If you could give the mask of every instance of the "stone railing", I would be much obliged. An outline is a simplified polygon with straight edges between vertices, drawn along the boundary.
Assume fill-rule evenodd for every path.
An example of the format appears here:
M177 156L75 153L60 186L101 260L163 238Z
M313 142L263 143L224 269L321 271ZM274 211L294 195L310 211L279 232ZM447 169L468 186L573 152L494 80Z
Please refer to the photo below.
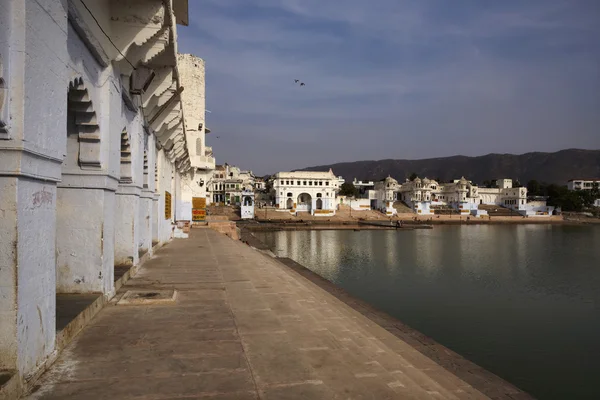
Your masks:
M192 166L196 168L213 170L214 168L215 170L215 158L210 156L201 156L197 155L192 157Z

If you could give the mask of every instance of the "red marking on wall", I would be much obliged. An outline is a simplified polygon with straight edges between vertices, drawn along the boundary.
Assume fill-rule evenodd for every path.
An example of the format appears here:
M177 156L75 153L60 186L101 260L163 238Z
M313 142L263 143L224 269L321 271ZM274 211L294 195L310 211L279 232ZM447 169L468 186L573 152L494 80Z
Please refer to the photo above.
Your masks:
M42 191L39 191L33 194L33 204L34 208L37 208L42 206L43 205L48 204L52 204L53 200L53 193L51 192L45 191L45 188L43 188Z

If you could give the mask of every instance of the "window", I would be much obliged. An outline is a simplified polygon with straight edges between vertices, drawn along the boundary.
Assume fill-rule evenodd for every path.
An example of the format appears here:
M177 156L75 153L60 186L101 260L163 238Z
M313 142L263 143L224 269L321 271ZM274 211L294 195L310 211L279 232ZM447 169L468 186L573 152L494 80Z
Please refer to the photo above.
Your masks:
M303 181L303 185L306 186L307 185L307 181Z
M293 196L291 192L288 192L287 195L287 197L292 197Z
M301 184L301 182L299 181L297 181L297 185L300 186Z
M311 181L309 181L309 186L312 186L313 182Z
M327 181L326 184L326 186L329 186L329 181Z
M316 197L319 198L323 197L322 196L322 194L321 193L317 193Z
M321 181L319 181L319 186L323 186L323 182Z
M286 185L289 185L290 181L288 179L286 182Z

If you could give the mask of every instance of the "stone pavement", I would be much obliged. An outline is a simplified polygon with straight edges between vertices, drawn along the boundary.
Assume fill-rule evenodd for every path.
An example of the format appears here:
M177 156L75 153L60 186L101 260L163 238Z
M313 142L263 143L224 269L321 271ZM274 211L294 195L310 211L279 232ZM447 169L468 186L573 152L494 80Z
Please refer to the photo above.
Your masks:
M189 239L177 239L157 252L73 341L35 387L31 399L288 399L483 399L487 397L410 346L293 270L260 252L209 229L193 229ZM177 289L177 301L172 304L136 305L115 305L125 291L135 289Z

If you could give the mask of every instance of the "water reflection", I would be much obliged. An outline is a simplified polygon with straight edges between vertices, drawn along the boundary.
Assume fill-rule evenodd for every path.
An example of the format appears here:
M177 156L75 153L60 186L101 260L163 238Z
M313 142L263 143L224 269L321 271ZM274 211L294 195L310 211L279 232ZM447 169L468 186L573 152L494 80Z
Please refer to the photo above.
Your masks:
M291 231L257 234L280 255L292 258L355 295L387 312L540 398L599 398L595 371L600 370L600 359L589 356L600 352L600 227L532 225L508 226L477 226L436 227L432 230L398 231Z

